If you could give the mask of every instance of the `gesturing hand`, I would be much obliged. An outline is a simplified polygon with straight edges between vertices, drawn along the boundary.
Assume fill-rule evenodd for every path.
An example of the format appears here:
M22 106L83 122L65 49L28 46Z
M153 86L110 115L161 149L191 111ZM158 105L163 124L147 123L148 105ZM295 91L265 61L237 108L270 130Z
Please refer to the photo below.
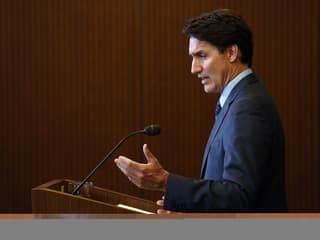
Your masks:
M143 145L143 150L145 157L147 160L146 164L136 162L124 156L120 156L114 160L117 166L122 172L122 173L126 175L131 182L140 188L152 190L164 191L167 180L169 173L164 169L162 167L156 157L150 151L146 144Z

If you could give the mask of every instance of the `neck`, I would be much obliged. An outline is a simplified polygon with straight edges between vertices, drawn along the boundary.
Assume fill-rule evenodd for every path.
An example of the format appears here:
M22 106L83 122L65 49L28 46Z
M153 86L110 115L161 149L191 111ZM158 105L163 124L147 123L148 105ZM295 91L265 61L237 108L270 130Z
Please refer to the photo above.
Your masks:
M237 64L232 67L228 73L227 81L225 82L225 86L231 81L238 75L242 72L250 68L246 65L242 64Z
M240 64L242 65L238 65L234 66L234 67L231 72L230 78L229 82L230 81L233 79L242 72L250 68L246 65Z

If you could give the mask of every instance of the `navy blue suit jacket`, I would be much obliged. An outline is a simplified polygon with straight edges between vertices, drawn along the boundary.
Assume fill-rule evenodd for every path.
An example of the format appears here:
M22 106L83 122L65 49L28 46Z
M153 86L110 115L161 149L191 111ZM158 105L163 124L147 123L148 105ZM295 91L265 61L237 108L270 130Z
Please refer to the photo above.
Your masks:
M181 212L283 212L287 210L286 203L284 176L284 136L281 122L272 98L254 74L250 74L242 80L233 88L215 122L204 152L200 180L196 180L172 174L169 175L166 187L164 209Z

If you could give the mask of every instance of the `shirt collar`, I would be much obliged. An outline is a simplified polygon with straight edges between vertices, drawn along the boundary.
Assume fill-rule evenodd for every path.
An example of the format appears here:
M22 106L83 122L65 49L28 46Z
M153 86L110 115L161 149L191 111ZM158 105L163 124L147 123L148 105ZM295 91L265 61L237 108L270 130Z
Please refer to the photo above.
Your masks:
M251 68L245 70L239 74L232 80L228 83L222 92L220 97L219 100L221 106L222 108L229 95L232 90L237 84L238 83L247 76L253 72Z

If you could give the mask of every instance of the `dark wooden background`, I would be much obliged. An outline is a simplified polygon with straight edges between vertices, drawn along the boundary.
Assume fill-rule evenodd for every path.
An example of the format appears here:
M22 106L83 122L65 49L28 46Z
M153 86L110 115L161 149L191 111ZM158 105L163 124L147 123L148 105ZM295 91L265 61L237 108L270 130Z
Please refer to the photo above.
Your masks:
M144 161L141 149L143 143L148 143L151 149L158 157L165 168L172 172L198 178L202 155L213 121L214 108L217 95L206 95L198 79L190 74L191 59L188 55L188 41L181 31L186 19L220 7L236 9L246 18L254 33L255 50L253 68L273 95L283 121L286 137L286 183L290 211L318 211L320 207L319 128L319 22L318 0L281 0L246 1L230 0L82 0L0 0L0 137L1 185L0 212L31 212L31 188L48 181L59 178L82 179L124 135L152 123L159 123L162 128L161 135L155 137L135 136L123 145L116 154L124 154L139 161ZM112 160L99 169L92 179L96 185L152 200L160 198L162 194L137 189L117 170Z

